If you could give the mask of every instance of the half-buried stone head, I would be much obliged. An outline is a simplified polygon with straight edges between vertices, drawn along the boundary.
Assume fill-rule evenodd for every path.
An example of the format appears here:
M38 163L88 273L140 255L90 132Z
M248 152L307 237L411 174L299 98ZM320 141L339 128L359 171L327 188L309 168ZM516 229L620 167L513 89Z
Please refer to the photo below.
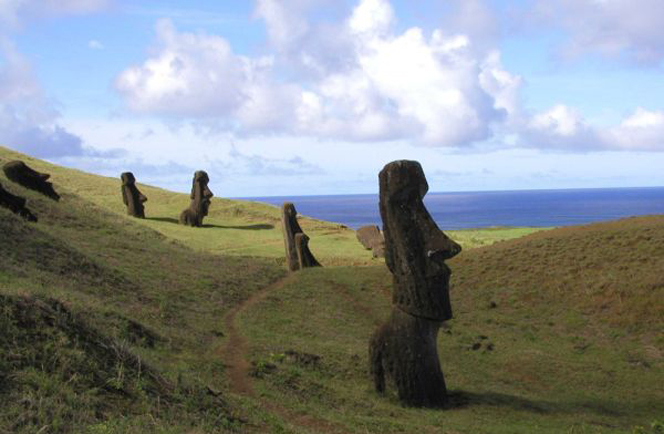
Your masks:
M203 218L208 215L208 210L213 194L208 187L209 179L208 174L204 171L195 171L192 186L192 190L190 195L191 201L190 206L181 213L180 218L180 223L186 225L194 227L202 227Z
M28 221L36 222L37 218L34 216L26 206L26 199L20 196L16 196L5 190L0 183L0 206L7 208L17 215L19 215Z
M52 183L48 182L50 175L48 174L38 172L31 168L21 161L12 161L5 164L3 168L4 172L8 179L21 185L24 187L37 191L57 201L61 197L54 191Z
M143 203L149 200L138 189L135 184L136 180L132 172L123 172L121 176L122 183L121 190L123 201L127 208L127 214L139 218L145 218L144 207Z

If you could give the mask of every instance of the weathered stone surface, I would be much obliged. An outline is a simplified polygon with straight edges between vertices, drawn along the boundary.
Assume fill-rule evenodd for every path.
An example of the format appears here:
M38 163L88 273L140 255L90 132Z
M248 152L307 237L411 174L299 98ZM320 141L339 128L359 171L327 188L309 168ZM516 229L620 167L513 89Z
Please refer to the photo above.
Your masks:
M179 219L180 223L186 225L194 227L202 227L203 218L208 215L208 210L213 194L208 187L209 179L208 174L204 171L196 171L193 179L191 195L190 194L191 202L189 208L182 211Z
M356 236L359 242L367 249L372 250L373 256L376 257L384 257L384 239L383 235L377 226L373 225L363 226L356 231Z
M299 269L311 267L320 266L320 265L311 252L308 246L309 238L306 234L302 233L297 233L294 237L294 242L296 250L298 261L298 265Z
M21 161L12 161L5 164L3 167L4 172L8 179L25 187L41 193L52 199L58 201L61 197L54 191L52 183L46 181L50 178L50 174L41 173L34 170Z
M0 183L0 206L7 208L16 214L22 217L28 221L36 222L37 219L26 206L26 199L22 197L14 195L6 190L4 188Z
M389 320L373 333L369 347L370 368L376 391L383 393L386 387L385 378L387 374L394 382L400 401L406 405L420 407L442 407L446 402L446 386L439 362L436 342L440 323L411 315L394 306Z
M376 390L382 393L385 389L385 374L392 378L397 388L399 398L405 405L435 407L444 405L446 401L446 388L437 353L436 339L442 321L452 318L452 312L449 297L449 280L451 271L443 262L461 252L461 247L441 232L421 201L429 188L421 167L418 162L402 160L390 163L379 173L380 191L380 209L383 225L386 264L393 275L393 306L391 318L374 333L369 345L370 365Z
M281 218L285 249L287 266L290 271L296 271L303 268L315 266L320 266L320 265L308 248L308 243L309 237L304 234L297 220L297 212L293 204L289 202L285 202L282 207L282 213Z
M431 217L423 203L423 198L428 190L428 185L421 167L418 162L403 160L387 164L380 174L380 211L383 222L383 231L386 249L386 263L393 275L394 282L393 303L401 309L413 315L434 320L442 321L452 318L452 313L449 298L449 280L451 271L443 261L455 256L461 251L461 247L442 232Z
M127 214L139 218L145 218L144 207L143 203L149 199L139 191L135 184L135 178L132 172L123 172L121 176L122 183L121 190L123 201L127 208Z

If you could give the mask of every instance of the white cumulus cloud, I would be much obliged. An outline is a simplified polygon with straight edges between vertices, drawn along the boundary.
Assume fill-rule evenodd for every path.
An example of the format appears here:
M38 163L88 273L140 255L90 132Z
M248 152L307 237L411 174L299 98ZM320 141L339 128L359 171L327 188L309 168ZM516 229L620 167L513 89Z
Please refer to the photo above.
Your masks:
M387 0L361 0L343 22L315 24L306 21L306 9L316 2L301 2L300 7L289 9L282 0L258 0L256 14L266 22L270 43L277 51L271 56L255 58L235 54L227 41L220 36L178 32L170 22L162 21L156 26L159 44L154 54L142 64L128 68L116 79L116 87L133 110L196 119L213 118L243 134L272 132L363 141L413 138L416 143L434 146L460 146L491 137L491 124L503 121L514 107L519 79L503 70L495 52L486 58L478 58L471 41L463 34L447 34L440 30L428 33L416 26L398 34L394 30L395 14ZM324 37L332 28L336 38ZM310 41L301 44L293 41Z

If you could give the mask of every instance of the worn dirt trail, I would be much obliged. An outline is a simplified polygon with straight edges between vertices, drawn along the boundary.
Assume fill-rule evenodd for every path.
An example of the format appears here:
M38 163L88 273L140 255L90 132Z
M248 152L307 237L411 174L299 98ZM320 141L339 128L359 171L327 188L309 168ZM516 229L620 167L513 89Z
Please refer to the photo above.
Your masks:
M248 348L248 342L245 336L240 333L235 323L236 318L238 314L248 309L265 298L270 293L293 281L296 278L294 272L289 274L266 287L255 293L246 300L233 308L224 317L224 325L229 338L222 350L223 357L228 367L227 371L231 389L231 392L243 395L254 396L254 393L250 376L251 363L247 360Z
M248 359L248 353L249 347L247 338L237 329L236 320L238 315L263 300L271 293L296 280L296 273L289 274L257 292L243 302L231 309L224 317L225 329L229 337L222 349L222 356L227 366L227 372L231 392L242 395L257 398L253 388L250 372L252 366ZM337 433L346 432L343 428L325 420L319 419L309 415L297 413L287 409L274 402L268 402L261 399L261 404L272 413L276 413L284 420L305 429L310 432Z

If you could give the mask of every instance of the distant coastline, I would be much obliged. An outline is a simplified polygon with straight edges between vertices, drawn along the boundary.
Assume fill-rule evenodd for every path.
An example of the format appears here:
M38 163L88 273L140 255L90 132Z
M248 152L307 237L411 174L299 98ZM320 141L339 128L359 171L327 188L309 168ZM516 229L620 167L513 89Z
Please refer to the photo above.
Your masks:
M627 187L623 188L604 188L524 190L428 193L424 200L432 216L443 229L459 229L501 227L540 227L565 226L611 220L630 216L654 214L664 214L664 187ZM377 194L354 194L348 195L274 196L264 197L244 197L239 199L261 202L279 206L286 201L293 202L300 214L323 220L335 222L354 228L372 224L381 225Z

